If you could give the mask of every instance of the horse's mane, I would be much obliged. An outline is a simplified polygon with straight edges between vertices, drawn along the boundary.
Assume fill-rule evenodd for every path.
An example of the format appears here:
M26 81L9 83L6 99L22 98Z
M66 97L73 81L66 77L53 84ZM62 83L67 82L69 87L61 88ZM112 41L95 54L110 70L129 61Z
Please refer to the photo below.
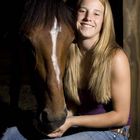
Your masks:
M21 30L25 32L27 32L31 30L36 27L41 26L45 27L47 25L49 29L53 25L54 19L55 17L58 21L58 25L59 24L63 22L67 25L74 27L74 21L72 17L72 15L70 11L66 5L63 1L64 0L24 0L25 2L23 14L21 20L20 19L21 25Z

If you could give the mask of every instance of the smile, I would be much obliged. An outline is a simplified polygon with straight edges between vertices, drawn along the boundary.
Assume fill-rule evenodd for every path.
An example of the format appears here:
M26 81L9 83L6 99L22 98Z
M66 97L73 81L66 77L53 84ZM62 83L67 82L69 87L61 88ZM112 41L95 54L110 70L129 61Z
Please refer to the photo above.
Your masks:
M94 27L94 26L86 23L82 23L80 24L84 27Z

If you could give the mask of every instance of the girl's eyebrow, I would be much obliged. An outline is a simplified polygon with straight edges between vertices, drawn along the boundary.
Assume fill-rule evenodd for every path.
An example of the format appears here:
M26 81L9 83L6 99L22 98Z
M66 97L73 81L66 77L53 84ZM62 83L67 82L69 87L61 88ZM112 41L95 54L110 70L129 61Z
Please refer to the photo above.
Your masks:
M103 11L98 9L93 10L100 13L103 13Z
M87 10L87 8L83 6L80 6L79 9L81 9L82 8Z
M103 11L99 9L95 9L92 11L100 12L98 13L103 13ZM83 9L87 10L89 9L84 6L80 6L82 7L79 7L79 9L83 8Z

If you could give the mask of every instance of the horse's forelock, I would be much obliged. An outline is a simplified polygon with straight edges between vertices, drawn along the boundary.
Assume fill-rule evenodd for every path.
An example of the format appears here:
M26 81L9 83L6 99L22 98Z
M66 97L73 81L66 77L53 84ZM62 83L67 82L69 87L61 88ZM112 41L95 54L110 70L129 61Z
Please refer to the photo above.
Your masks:
M63 0L29 0L27 1L26 1L24 10L23 15L21 21L21 31L22 29L26 31L27 31L39 26L47 26L51 28L52 28L54 21L55 17L57 20L59 25L62 21L63 22L67 25L73 26L74 25L71 12L70 12L68 8Z

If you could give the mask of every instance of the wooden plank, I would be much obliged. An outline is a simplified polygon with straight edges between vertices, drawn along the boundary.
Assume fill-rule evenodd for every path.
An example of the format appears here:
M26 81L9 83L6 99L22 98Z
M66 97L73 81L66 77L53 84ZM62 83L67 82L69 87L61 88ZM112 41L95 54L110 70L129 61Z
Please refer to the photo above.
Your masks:
M123 20L124 34L124 38L123 43L124 41L124 47L129 57L131 70L132 86L132 102L131 109L132 119L131 130L130 128L131 135L130 139L133 140L140 140L140 119L140 107L139 103L140 99L140 26L139 28L140 22L139 14L140 12L140 1L138 0L124 0L123 3Z

